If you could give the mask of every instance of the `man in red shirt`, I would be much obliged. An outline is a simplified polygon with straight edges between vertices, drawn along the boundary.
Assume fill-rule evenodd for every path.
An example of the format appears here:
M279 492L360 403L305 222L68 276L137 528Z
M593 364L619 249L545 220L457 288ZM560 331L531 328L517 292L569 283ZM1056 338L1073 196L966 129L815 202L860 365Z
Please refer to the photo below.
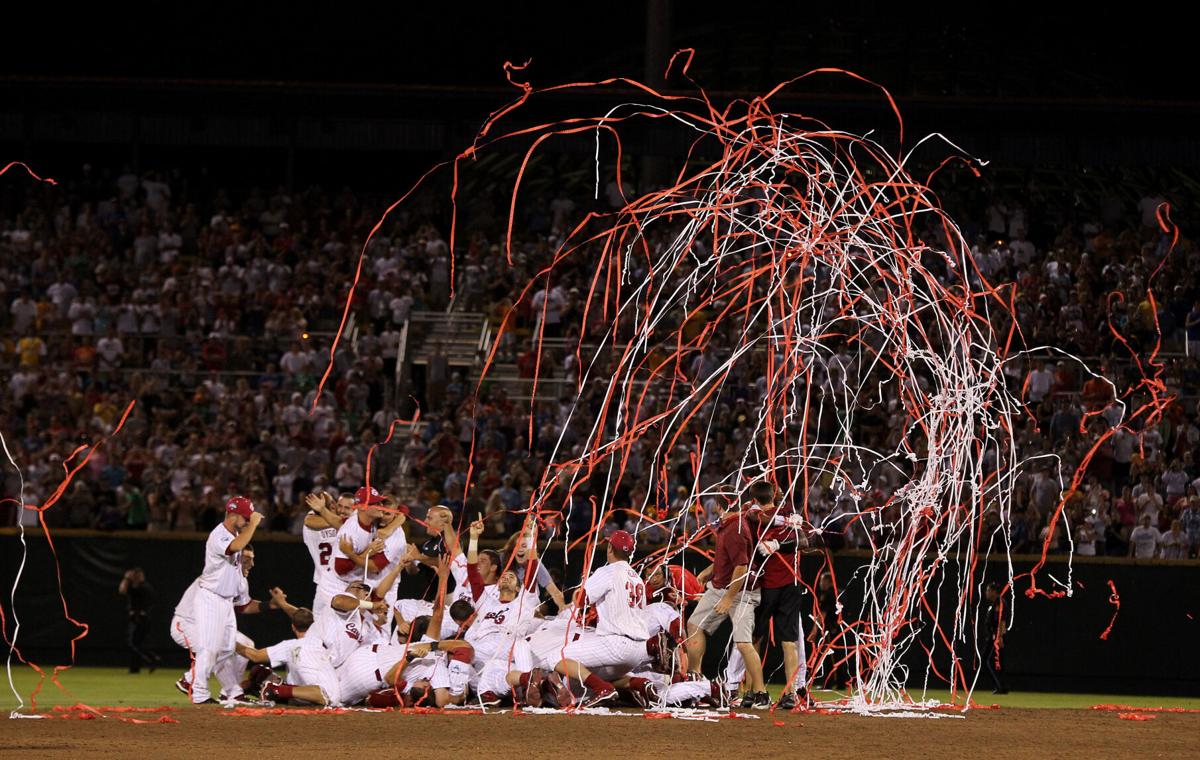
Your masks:
M752 558L752 572L761 576L761 598L756 613L755 639L760 642L770 636L781 645L788 682L780 698L779 708L789 710L798 706L809 707L802 621L802 591L799 581L799 552L808 545L807 537L802 529L800 515L773 503L763 509L761 521L761 537L757 545L757 556Z
M703 661L708 635L714 633L727 617L731 621L733 629L731 639L744 661L750 686L742 702L742 708L769 709L771 702L765 687L760 656L753 643L755 609L761 597L754 578L749 571L751 558L755 551L755 532L747 516L749 512L758 512L764 506L773 504L774 486L763 479L751 484L750 493L755 503L744 508L735 505L724 514L717 530L717 542L713 565L701 574L700 579L710 579L688 623L687 655L689 671L699 676Z

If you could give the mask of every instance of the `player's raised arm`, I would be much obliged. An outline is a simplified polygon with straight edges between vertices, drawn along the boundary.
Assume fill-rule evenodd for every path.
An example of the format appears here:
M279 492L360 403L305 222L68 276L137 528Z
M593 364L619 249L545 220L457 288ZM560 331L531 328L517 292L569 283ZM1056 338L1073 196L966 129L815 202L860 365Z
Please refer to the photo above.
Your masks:
M239 531L237 535L229 545L226 550L226 554L234 554L242 550L249 544L253 537L255 530L263 518L263 514L256 511L250 514L247 524Z
M482 519L478 519L470 525L467 555L467 577L473 599L477 601L484 591L484 581L478 570L477 562L478 558L478 540L483 531L484 527Z
M270 600L267 607L281 610L291 619L299 608L287 601L287 597L284 591L278 587L269 588Z
M386 612L387 606L386 601L366 599L364 591L364 598L360 598L350 593L339 594L334 596L331 601L331 607L335 610L341 612L351 612L357 609L368 610L377 614ZM355 587L352 583L350 588ZM361 587L366 589L365 585Z
M394 584L405 566L405 562L401 561L393 564L391 568L387 572L378 582L375 588L372 592L372 597L378 599L383 599Z
M314 530L320 530L327 527L339 529L344 522L344 518L337 514L332 508L332 498L326 493L310 493L305 500L305 505L316 514L306 516L305 525Z
M557 608L560 612L568 606L562 591L557 586L552 579L546 584L545 588L548 594L554 602Z
M446 546L447 554L452 558L457 556L462 553L461 544L451 518L446 520L446 524L442 527L442 535Z
M441 629L445 611L445 601L451 561L448 556L444 555L438 558L436 567L438 579L437 588L431 618L428 629L436 635Z

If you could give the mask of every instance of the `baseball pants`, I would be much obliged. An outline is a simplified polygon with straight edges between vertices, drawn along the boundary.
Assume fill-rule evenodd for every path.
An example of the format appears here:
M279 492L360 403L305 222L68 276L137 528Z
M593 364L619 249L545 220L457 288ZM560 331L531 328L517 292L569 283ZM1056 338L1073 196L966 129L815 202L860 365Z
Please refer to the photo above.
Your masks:
M523 640L518 640L514 643L509 640L509 646L499 648L476 672L473 681L473 687L477 693L493 692L498 695L507 694L512 690L506 679L509 672L514 671L525 673L533 669L534 665L533 655L528 643ZM511 660L509 651L511 646Z
M537 668L553 670L563 658L563 651L567 644L579 638L580 634L579 629L569 629L565 626L557 626L537 630L526 640L531 652L533 663Z
M707 679L701 679L671 683L671 676L651 671L629 672L631 678L643 678L653 682L660 688L664 704L668 706L678 706L695 699L702 699L711 696L711 682Z
M378 650L391 649L389 646L372 645L361 647L350 654L336 671L343 703L347 705L354 705L364 700L369 693L389 685L383 679L387 676L387 672L397 659L403 658L403 647L399 648L399 653L389 662L382 662Z
M232 601L200 586L196 591L194 602L194 619L189 637L194 657L191 698L193 703L202 703L210 698L208 681L220 660L233 652L236 633L235 615Z
M302 649L289 669L285 683L293 685L311 685L318 686L326 696L327 704L331 706L341 705L341 689L337 674L327 654L322 650Z
M620 677L647 662L648 658L646 642L617 635L602 635L594 633L582 633L578 640L572 642L565 647L562 658L576 661L600 677L609 680Z
M223 657L219 658L213 670L221 688L220 696L224 699L230 699L238 697L243 694L241 682L248 663L248 659L240 655L235 651L227 652ZM255 648L254 642L248 637L235 630L235 641L249 648Z

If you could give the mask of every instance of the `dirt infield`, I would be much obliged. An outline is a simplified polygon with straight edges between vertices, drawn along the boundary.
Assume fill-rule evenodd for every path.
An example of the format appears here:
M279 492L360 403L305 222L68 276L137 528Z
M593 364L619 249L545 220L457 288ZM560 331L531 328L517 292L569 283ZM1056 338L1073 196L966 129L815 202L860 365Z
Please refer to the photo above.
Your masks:
M133 725L115 720L0 720L0 756L127 758L219 757L252 750L257 757L278 757L278 752L304 753L305 758L364 757L364 753L387 752L431 757L478 756L493 758L562 758L565 753L583 753L587 756L724 758L741 757L891 758L895 757L1088 758L1126 756L1200 757L1200 714L1159 714L1147 721L1121 720L1116 713L1081 710L1013 709L974 711L964 719L905 719L811 714L724 720L714 723L647 718L640 714L610 717L545 715L411 715L366 713L240 717L223 716L221 707L180 708L168 714L180 722L162 725Z

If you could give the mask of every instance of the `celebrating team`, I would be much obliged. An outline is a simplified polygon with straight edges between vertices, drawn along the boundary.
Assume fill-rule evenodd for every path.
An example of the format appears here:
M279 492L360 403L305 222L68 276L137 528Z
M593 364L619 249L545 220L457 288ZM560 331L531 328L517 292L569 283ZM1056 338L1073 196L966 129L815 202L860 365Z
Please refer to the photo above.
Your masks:
M248 576L253 565L252 537L262 516L245 497L230 498L223 521L206 541L204 570L179 601L172 624L172 637L192 654L192 664L176 685L195 703L281 702L327 706L366 704L375 708L455 705L581 708L610 703L637 706L724 706L744 681L742 708L770 709L759 651L768 635L781 643L789 682L778 705L784 709L808 706L797 556L808 543L798 516L778 506L775 487L765 480L750 484L748 503L733 502L713 530L717 539L711 566L695 577L660 552L642 561L646 579L630 563L636 549L633 535L620 529L605 539L606 564L590 573L568 600L537 557L535 529L524 531L507 557L478 545L484 522L471 523L464 552L448 507L429 508L423 524L428 538L418 547L408 542L408 508L368 487L335 499L322 493L307 496L303 538L315 564L313 609L293 606L278 587L262 605L249 597ZM261 649L237 631L237 617L266 608L280 609L290 618L293 637ZM728 618L734 646L723 680L702 675L706 640ZM436 570L437 583L428 599L398 599L398 576L421 563ZM218 701L209 696L210 674L222 685Z

